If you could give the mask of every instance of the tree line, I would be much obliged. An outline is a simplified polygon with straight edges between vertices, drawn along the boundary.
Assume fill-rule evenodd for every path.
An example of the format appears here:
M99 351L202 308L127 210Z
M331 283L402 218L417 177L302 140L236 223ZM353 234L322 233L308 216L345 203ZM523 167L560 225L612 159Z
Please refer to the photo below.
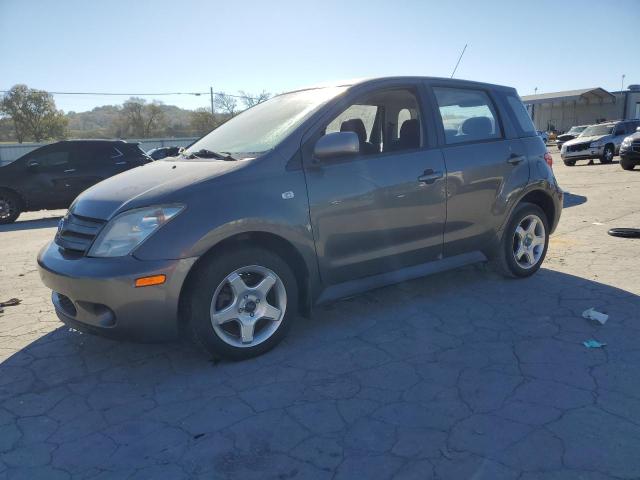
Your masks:
M71 138L143 138L181 136L202 136L242 111L270 98L271 94L265 91L254 95L240 90L238 96L226 94L216 94L214 98L214 113L205 108L186 110L157 101L149 102L143 98L131 97L120 105L97 107L90 112L65 112L57 109L53 95L45 91L30 88L21 84L13 87L0 98L0 140L21 142L33 141L38 142Z

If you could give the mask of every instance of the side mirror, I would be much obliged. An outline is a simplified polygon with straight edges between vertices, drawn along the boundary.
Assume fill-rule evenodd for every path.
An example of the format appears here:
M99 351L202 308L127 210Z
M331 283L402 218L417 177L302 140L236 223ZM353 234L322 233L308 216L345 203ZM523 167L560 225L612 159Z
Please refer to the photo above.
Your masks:
M318 161L347 156L353 156L358 154L360 150L360 146L359 139L356 133L352 132L336 132L324 135L316 142L313 153L314 160Z
M27 170L32 173L38 172L40 165L38 162L34 161L30 162L29 162L27 166Z

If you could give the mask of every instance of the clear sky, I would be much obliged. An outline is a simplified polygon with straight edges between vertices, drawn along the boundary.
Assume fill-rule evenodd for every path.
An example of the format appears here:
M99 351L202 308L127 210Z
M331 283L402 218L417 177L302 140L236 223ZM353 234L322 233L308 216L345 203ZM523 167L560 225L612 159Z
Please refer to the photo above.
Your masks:
M184 92L216 90L234 93L239 90L279 92L324 81L347 78L405 74L449 76L465 43L469 44L455 77L515 86L522 95L570 89L599 86L609 90L620 90L622 74L626 74L625 84L640 83L640 0L521 0L325 1L85 0L0 0L0 91L19 83L51 91L114 92ZM55 96L58 108L83 112L97 105L120 103L127 97ZM208 107L209 97L174 96L158 98L166 103L189 108Z

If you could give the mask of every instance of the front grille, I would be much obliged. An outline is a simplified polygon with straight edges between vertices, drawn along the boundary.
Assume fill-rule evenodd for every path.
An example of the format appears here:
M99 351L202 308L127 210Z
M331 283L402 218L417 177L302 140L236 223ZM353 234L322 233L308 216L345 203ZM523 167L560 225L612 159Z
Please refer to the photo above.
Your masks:
M570 152L576 152L583 151L589 149L590 145L590 143L578 143L580 144L576 144L567 146L567 151Z
M55 243L64 249L76 252L86 253L106 222L102 220L76 215L69 213L60 222L55 238Z

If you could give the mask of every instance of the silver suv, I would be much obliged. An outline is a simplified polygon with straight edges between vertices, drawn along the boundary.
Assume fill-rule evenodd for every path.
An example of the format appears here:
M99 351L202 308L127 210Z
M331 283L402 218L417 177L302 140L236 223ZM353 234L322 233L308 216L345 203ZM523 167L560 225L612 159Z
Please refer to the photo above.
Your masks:
M611 163L613 159L614 155L618 154L622 142L625 137L635 132L637 127L640 126L640 120L636 120L614 121L590 126L583 131L578 137L563 144L561 151L561 156L565 165L570 166L574 166L577 160L590 159L599 159L601 163Z

